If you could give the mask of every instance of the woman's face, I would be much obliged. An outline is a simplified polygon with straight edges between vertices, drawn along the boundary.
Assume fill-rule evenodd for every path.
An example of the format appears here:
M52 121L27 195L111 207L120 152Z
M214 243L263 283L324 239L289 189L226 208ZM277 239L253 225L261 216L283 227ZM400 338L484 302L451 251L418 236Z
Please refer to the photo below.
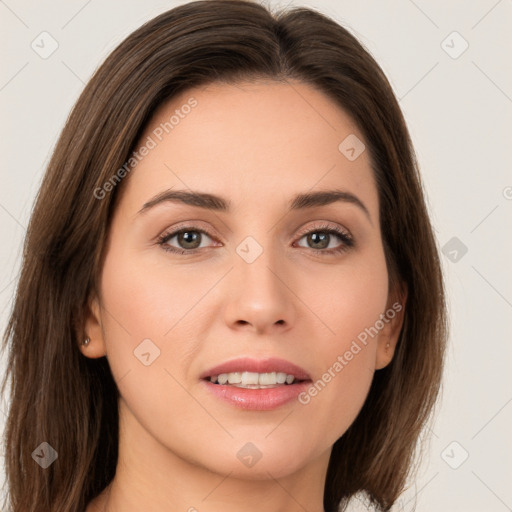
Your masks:
M93 342L82 351L91 358L106 355L120 392L121 426L144 454L153 451L183 460L214 472L249 478L281 477L320 461L325 465L333 444L354 421L367 395L375 370L386 365L391 359L401 322L400 306L388 293L388 276L379 225L378 195L362 134L348 116L323 94L302 83L249 82L232 86L218 84L186 91L158 110L141 138L135 167L125 178L123 193L113 217L102 271L100 296L93 301L86 331ZM232 384L212 383L202 377L227 373ZM293 375L308 382L289 384L274 383L284 378L277 373ZM219 370L213 368L240 358L247 360ZM268 388L239 387L252 382L267 383Z

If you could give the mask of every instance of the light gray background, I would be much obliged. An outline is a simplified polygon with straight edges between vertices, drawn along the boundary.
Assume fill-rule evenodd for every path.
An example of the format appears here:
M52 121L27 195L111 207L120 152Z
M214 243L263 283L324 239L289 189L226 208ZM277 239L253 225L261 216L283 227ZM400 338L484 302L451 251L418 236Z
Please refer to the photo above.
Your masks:
M271 6L302 5L313 7L341 22L369 49L388 76L403 109L415 145L440 246L446 247L443 257L451 313L451 335L442 396L423 463L417 477L394 510L423 512L502 512L512 509L512 441L509 430L512 423L512 395L510 369L512 350L512 280L511 276L512 162L511 150L512 102L512 71L510 63L512 35L512 0L445 1L408 0L378 1L296 1L288 2L270 1ZM22 243L35 195L57 137L71 108L93 71L123 38L148 19L183 2L155 0L136 1L60 0L37 3L26 0L0 0L1 38L0 106L1 110L0 265L0 329L4 330L18 275ZM32 49L31 44L50 49L50 40L39 35L45 30L59 43L56 51L45 60ZM5 420L5 398L0 416L0 428ZM469 47L457 57L467 41ZM360 503L353 510L365 510Z

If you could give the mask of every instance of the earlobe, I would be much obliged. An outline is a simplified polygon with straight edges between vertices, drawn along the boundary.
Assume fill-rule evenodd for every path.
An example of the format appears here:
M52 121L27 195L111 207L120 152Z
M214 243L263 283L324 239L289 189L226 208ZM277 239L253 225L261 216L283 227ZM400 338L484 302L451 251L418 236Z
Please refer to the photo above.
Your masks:
M392 361L394 353L396 346L396 342L393 346L391 342L387 342L383 347L382 341L379 339L378 349L375 368L376 370L381 369L385 367Z
M375 368L376 370L384 368L392 361L401 332L404 320L407 295L407 290L403 284L398 299L396 294L391 295L385 312L382 316L383 327L379 333Z
M106 356L106 349L103 330L102 326L101 307L97 296L93 296L88 304L85 316L84 328L85 332L81 334L83 339L79 340L79 348L83 355L90 358L97 358Z

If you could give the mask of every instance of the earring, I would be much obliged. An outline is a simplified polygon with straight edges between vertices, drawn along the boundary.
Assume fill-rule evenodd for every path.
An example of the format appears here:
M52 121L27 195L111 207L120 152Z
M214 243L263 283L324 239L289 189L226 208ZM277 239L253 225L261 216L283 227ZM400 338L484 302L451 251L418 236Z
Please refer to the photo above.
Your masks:
M82 345L87 346L90 342L91 341L89 337L87 337L82 343Z
M389 349L390 345L389 341L388 343L387 343L385 348L387 349L385 350Z

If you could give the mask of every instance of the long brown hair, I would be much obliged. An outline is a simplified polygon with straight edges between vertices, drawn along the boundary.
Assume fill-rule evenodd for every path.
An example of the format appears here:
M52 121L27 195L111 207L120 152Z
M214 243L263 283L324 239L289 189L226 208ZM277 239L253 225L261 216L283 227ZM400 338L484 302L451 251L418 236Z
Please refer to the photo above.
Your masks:
M1 390L9 380L12 395L4 443L9 506L13 512L81 512L114 478L118 452L118 392L106 358L92 359L83 356L77 345L83 339L85 313L90 294L97 289L104 245L115 201L129 176L100 200L95 193L126 163L151 115L162 102L191 87L216 82L234 83L246 79L299 80L326 94L354 119L366 141L379 194L381 231L392 285L402 282L408 291L403 325L394 358L388 366L376 372L366 402L350 429L333 445L324 492L325 511L344 510L351 496L363 491L377 510L388 510L402 492L413 465L418 437L433 410L440 388L446 333L444 288L438 250L425 203L417 162L405 121L387 78L366 49L341 25L311 8L298 8L272 13L267 7L245 0L207 0L188 3L164 12L135 31L116 48L94 74L75 105L58 140L35 203L25 241L21 274L2 349L8 348L8 369ZM58 459L45 470L33 461L32 452L45 441L58 451Z

